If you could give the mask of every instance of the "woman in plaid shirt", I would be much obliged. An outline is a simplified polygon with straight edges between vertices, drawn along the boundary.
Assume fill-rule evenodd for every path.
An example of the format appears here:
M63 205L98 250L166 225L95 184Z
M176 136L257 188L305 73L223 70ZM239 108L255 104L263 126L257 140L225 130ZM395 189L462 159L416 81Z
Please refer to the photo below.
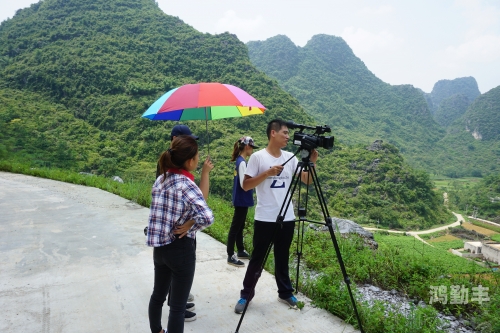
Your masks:
M189 172L196 170L199 162L198 146L195 139L189 136L179 136L173 140L170 148L162 154L159 160L162 175L158 177L152 188L152 201L150 210L147 239L147 245L154 247L153 254L155 273L154 289L149 304L149 320L152 333L171 333L184 332L184 314L189 293L194 277L196 256L194 242L197 231L205 228L213 223L214 219L213 215L205 200L208 195L208 175L213 166L209 159L204 163L199 188L194 182L194 176ZM167 330L163 329L161 323L162 308L166 297L171 284L170 309Z

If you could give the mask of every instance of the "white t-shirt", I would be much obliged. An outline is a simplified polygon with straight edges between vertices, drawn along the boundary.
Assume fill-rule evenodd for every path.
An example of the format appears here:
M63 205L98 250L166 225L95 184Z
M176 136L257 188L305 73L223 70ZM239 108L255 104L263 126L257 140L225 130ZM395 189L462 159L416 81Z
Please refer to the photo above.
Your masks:
M262 182L256 187L257 203L255 210L255 220L269 222L275 222L282 206L291 183L293 174L297 168L298 160L295 156L285 165L283 170L279 175L269 177ZM280 165L284 163L294 155L289 152L281 150L281 156L276 158L269 154L265 148L251 155L247 167L245 174L253 178L275 165ZM290 204L284 218L284 221L293 221L295 218L292 201Z

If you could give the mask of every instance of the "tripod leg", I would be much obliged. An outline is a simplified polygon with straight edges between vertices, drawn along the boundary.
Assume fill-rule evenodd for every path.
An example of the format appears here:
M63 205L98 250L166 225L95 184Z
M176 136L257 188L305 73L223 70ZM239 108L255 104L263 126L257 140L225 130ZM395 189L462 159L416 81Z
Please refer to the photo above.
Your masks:
M355 300L351 290L350 283L350 279L347 274L335 234L334 234L332 218L329 215L327 206L326 201L323 195L316 172L314 165L311 165L311 174L313 178L313 182L318 196L325 220L326 225L328 228L330 235L339 263L348 291L350 297L354 312L356 316L361 333L364 333L360 317L358 313Z

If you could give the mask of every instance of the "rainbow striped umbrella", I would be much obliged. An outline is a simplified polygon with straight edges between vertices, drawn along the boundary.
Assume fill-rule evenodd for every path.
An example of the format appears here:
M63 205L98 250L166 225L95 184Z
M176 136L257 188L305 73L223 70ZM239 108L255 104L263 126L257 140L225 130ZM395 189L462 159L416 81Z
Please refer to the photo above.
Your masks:
M176 121L199 120L212 120L224 118L240 117L258 114L263 114L266 109L262 104L249 94L240 88L228 84L214 83L200 83L196 84L188 84L168 91L149 107L142 117L154 120L171 120Z
M153 103L141 117L153 120L170 120L175 121L206 120L207 137L208 139L208 120L237 117L241 117L259 114L263 114L266 109L262 104L249 94L240 88L229 84L213 83L199 83L195 84L189 84L170 90Z

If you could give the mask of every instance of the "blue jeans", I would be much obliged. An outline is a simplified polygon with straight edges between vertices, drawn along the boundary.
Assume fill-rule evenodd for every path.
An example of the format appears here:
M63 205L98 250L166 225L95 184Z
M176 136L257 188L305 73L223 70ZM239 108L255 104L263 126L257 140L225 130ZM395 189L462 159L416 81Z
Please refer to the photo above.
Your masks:
M153 333L159 333L162 329L161 321L163 305L170 288L170 309L167 328L168 333L182 333L184 330L184 317L187 301L194 277L196 256L195 251L195 240L186 236L176 240L170 244L160 247L155 247L153 251L153 257L155 270L154 285L154 289L150 299L148 312L151 331Z
M254 220L253 250L243 282L243 288L240 293L240 297L249 301L255 296L255 287L261 275L261 269L264 258L271 242L274 242L275 274L275 278L278 289L278 294L280 298L285 299L293 296L294 290L289 275L289 251L294 234L295 222L284 222L282 228L278 223L272 222L265 222Z

